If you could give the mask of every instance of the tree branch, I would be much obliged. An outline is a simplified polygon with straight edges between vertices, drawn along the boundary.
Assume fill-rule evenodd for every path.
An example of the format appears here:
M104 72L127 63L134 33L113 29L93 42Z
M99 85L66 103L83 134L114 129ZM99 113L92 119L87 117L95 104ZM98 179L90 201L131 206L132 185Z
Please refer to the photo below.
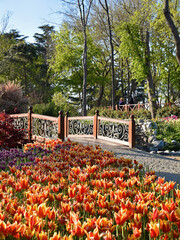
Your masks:
M170 28L175 40L176 52L176 56L179 66L180 64L180 39L178 30L175 25L171 17L171 14L169 10L169 2L168 0L164 0L164 15Z

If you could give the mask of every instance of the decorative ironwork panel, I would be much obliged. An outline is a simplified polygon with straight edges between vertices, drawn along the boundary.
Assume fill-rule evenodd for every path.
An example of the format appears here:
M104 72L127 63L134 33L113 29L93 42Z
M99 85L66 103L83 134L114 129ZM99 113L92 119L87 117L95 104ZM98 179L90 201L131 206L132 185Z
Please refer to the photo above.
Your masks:
M13 124L16 129L24 129L27 134L28 130L28 121L27 117L11 117L14 119Z
M76 120L70 120L69 118L69 134L78 135L92 135L93 133L93 120L82 120L84 119Z
M40 136L46 138L53 138L53 139L58 137L58 123L50 120L35 118L33 118L32 125L32 135Z
M121 123L117 123L106 121L101 121L103 120L99 121L99 136L102 136L107 137L112 139L116 139L129 142L128 141L128 136L129 126L127 124Z

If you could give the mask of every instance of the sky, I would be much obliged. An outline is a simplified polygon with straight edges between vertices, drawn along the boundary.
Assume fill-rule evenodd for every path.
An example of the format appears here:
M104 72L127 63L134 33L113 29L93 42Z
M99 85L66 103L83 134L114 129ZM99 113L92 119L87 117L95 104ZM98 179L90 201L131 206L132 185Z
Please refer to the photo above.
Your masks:
M20 35L29 36L27 39L28 42L33 42L35 41L33 37L34 33L42 33L41 29L38 29L38 27L47 24L55 26L55 29L58 29L58 25L62 23L62 18L64 17L60 14L55 13L62 10L61 9L61 5L60 0L0 0L0 31L2 28L2 19L9 11L10 15L7 32L11 29L15 29L19 31Z

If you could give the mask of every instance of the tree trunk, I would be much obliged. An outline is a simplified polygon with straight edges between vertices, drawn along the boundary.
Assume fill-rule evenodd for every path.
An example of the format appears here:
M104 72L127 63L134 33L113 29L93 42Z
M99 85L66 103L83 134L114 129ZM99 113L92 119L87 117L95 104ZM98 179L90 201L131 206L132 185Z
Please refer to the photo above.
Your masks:
M146 34L146 59L147 75L147 79L148 95L149 103L150 107L151 117L154 118L155 118L155 113L157 108L155 96L154 91L154 85L151 71L150 60L150 55L149 38L149 32L147 29Z
M109 34L110 41L111 51L111 62L112 74L111 78L112 76L112 109L115 110L115 78L114 63L114 49L112 37L112 29L110 20L109 9L107 2L107 0L105 0L106 9L107 13L108 22Z
M89 3L89 4L87 4L87 2L84 2L84 0L77 0L80 16L82 27L84 38L84 43L83 58L82 62L83 68L83 97L82 95L83 101L83 106L82 113L85 117L87 115L86 106L86 101L87 103L86 97L87 79L87 35L86 31L87 27L88 18L90 11L90 10L92 3L93 0L90 0ZM86 3L87 5L87 10L85 9L86 7Z
M127 67L127 76L128 88L127 89L128 101L129 103L129 98L130 98L129 94L130 90L130 71L128 59L126 59Z
M169 104L170 100L170 69L168 72L168 81L167 92L168 96L167 94L167 100Z
M115 79L114 62L114 48L112 36L112 27L110 19L109 8L108 3L107 5L107 0L103 1L106 3L104 4L100 1L102 0L99 0L100 3L104 10L106 11L108 23L108 27L110 43L111 51L111 68L112 72L111 76L112 80L112 109L115 110L115 87L116 89L115 83Z
M176 54L176 58L179 65L180 65L180 39L178 30L175 25L171 17L171 14L169 10L169 2L168 0L164 0L164 15L170 28L175 40Z
M104 92L104 85L102 84L101 86L100 84L99 95L97 102L97 107L100 107L102 100L102 99Z
M122 59L121 70L121 88L122 96L120 97L124 97L124 69L123 71L124 65L123 61Z
M87 80L87 41L86 28L84 31L84 44L83 59L83 116L86 116L87 115L86 106L86 96Z

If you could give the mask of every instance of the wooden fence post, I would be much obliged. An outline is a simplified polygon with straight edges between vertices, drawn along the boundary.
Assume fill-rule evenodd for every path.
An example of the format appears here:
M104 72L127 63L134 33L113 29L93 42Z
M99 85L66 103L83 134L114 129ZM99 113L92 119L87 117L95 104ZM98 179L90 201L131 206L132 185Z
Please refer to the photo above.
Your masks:
M64 120L63 111L59 111L58 122L58 138L62 140L63 142L64 140Z
M68 119L69 113L67 112L66 111L65 118L64 126L65 130L65 138L67 138L69 134L69 124Z
M129 122L129 146L130 148L134 148L135 146L135 124L134 115L131 115L131 118Z
M28 116L28 142L32 142L32 106L29 107Z
M96 110L96 112L94 116L93 132L93 135L96 140L98 136L98 126L99 128L98 123L99 110Z
M126 103L125 106L125 111L128 111L128 107Z
M140 111L141 107L141 106L138 102L138 111Z

